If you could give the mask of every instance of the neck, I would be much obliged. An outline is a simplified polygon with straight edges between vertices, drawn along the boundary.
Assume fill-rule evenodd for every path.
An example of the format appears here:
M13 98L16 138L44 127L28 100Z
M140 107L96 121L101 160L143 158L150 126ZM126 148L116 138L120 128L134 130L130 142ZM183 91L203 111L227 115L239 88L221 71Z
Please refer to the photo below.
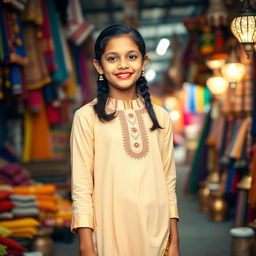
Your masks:
M129 101L132 100L136 99L138 97L136 93L136 90L112 90L110 89L109 93L109 97L112 98L119 100Z

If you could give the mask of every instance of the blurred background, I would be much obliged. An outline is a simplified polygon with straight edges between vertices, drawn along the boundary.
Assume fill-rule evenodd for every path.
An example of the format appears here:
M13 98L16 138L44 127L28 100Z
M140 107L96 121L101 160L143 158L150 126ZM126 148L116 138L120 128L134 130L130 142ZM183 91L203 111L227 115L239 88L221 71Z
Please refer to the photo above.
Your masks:
M95 39L104 28L114 23L124 23L134 25L144 37L150 60L145 71L153 103L164 107L170 114L174 127L174 142L177 171L177 193L180 216L179 228L181 256L256 256L256 241L255 237L256 221L256 99L255 81L256 1L222 0L27 0L0 0L0 7L0 255L53 256L69 256L78 254L78 237L69 231L71 216L69 137L74 111L95 98L97 74L92 64Z

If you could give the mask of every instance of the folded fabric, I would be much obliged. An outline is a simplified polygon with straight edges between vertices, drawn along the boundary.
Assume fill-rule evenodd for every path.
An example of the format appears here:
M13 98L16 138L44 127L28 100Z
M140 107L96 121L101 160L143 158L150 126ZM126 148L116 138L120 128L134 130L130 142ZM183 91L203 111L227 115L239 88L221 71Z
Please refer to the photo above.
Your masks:
M37 185L35 186L16 186L13 188L13 192L16 194L26 195L27 194L54 194L56 190L55 186L53 185Z
M22 252L26 250L25 248L14 240L9 238L4 238L0 237L0 244L2 244L6 246L11 249L17 250Z
M38 206L40 210L55 212L57 212L59 208L58 207L55 202L49 201L38 200Z
M36 228L32 227L24 227L20 228L15 228L11 231L13 231L11 235L11 237L18 238L33 238L37 233L37 232Z
M30 201L32 202L26 201L28 202L13 201L11 199L11 203L12 201L16 206L16 208L37 208L37 202L35 201Z
M10 229L0 226L0 237L9 237L12 232Z
M33 195L23 195L13 194L11 195L10 196L10 200L13 202L27 202L36 201L36 197Z
M7 249L7 255L10 256L24 256L23 252L16 250L11 249Z
M10 212L3 212L1 213L0 214L0 220L4 220L8 219L8 220L13 218L13 214Z
M0 226L2 226L8 228L12 230L14 226L15 228L22 227L35 227L40 225L40 223L36 220L33 218L20 218L22 219L12 220L4 221L0 221Z
M12 178L13 181L15 185L20 185L26 183L28 185L30 185L30 179L28 175L29 174L23 173L25 172L21 172L19 173Z
M26 252L25 251L24 256L43 256L43 253L41 252Z
M0 256L4 256L7 255L7 246L0 244Z
M4 184L11 185L11 186L14 185L10 177L6 176L4 173L0 173L0 182L1 180Z
M10 163L5 165L1 167L0 168L0 173L2 173L11 178L13 177L21 171L21 166L19 164L15 163Z
M0 200L4 200L9 199L9 197L11 194L11 192L7 190L0 190Z
M12 212L15 217L20 217L33 216L35 217L39 215L39 210L36 208L29 207L25 208L22 208L17 207L13 208L11 212Z
M2 200L0 203L0 212L3 212L11 210L15 205L15 204L7 200Z
M7 191L13 192L11 191L13 191L13 187L9 185L5 184L0 184L0 191L4 191L2 190Z
M35 195L36 199L41 200L51 201L56 202L58 200L56 196L52 195Z

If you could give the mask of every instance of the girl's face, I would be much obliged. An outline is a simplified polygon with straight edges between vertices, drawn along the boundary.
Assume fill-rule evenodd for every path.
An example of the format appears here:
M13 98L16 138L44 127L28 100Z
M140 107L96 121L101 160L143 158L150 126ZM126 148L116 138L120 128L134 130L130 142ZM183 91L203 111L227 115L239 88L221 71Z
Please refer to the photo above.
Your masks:
M97 70L100 74L104 74L105 77L108 82L110 93L110 95L114 95L123 91L129 91L134 90L135 94L136 82L140 77L142 72L147 64L147 56L142 56L137 44L133 41L129 35L120 35L109 40L105 48L105 52L103 53L100 64L97 60L94 60L94 64Z

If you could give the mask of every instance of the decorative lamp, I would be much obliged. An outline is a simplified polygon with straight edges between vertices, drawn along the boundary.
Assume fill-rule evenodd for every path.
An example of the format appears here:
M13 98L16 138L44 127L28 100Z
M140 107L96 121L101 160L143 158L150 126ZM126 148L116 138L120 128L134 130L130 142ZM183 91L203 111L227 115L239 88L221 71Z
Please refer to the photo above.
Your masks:
M231 30L234 35L243 46L248 58L249 59L251 51L253 50L253 45L255 44L256 40L256 9L251 5L249 0L245 0L244 3L244 7L240 12L238 17L234 18L232 22L231 23Z
M206 65L212 70L214 70L222 68L222 67L225 63L227 56L227 54L221 53L215 53L217 54L213 54L207 61L206 59Z
M208 8L206 16L207 16L207 20L210 25L217 26L225 25L227 22L227 11L225 6L223 2L223 0L210 0L209 8Z
M238 58L237 58L234 50L232 50L229 58L226 64L222 67L221 71L223 75L223 76L227 81L231 83L231 87L233 87L234 88L237 82L240 82L245 74L246 70L245 65L241 63L239 63Z
M206 81L206 84L209 89L214 96L219 96L225 92L227 90L229 85L228 81L224 79L222 75L220 73L216 73Z

